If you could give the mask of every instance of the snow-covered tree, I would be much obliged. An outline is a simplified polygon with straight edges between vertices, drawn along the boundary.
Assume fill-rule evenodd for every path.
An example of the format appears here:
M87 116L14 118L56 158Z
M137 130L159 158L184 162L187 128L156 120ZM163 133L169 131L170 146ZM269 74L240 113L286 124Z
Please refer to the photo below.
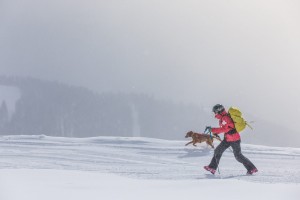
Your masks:
M3 130L9 121L9 115L7 105L5 101L2 101L2 103L0 107L0 130Z

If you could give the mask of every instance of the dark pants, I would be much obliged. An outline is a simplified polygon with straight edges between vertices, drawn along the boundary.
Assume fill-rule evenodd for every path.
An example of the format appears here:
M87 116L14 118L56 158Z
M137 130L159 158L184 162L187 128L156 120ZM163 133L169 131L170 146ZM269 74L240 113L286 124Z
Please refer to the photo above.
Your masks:
M224 140L217 146L217 147L214 152L214 156L212 159L210 164L209 165L210 168L217 169L219 162L224 151L231 146L233 150L234 155L237 161L243 164L248 171L252 170L252 169L256 168L252 162L242 154L240 145L241 141L240 140L233 142L228 142Z

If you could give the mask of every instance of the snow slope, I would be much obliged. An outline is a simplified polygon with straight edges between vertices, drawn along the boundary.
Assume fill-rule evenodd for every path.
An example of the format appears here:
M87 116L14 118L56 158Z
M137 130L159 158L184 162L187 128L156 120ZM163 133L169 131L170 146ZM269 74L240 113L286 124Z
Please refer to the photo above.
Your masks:
M253 176L246 176L244 167L234 159L233 153L229 149L224 153L220 165L220 173L214 176L203 170L203 166L208 164L213 154L213 150L203 144L196 147L191 146L185 147L184 144L189 140L179 141L173 141L145 138L96 137L83 139L59 138L43 136L2 136L0 140L0 200L31 199L29 200L41 199L45 200L56 199L142 199L171 199L194 198L225 199L237 199L241 197L247 199L298 199L300 194L300 149L294 148L280 148L242 144L243 153L258 167L259 173Z

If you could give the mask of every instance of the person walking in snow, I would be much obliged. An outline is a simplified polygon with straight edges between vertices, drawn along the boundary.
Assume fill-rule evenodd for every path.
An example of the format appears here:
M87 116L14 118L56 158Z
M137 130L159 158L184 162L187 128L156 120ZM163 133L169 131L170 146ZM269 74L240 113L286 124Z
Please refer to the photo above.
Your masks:
M214 112L215 116L215 118L219 119L219 123L220 127L216 128L214 128L208 127L209 131L210 131L214 134L216 134L225 133L223 141L220 143L214 151L214 155L209 165L208 166L204 166L204 169L214 174L219 164L221 157L223 153L227 148L232 147L233 151L235 157L238 162L242 163L247 170L247 175L251 175L259 171L257 169L251 161L242 154L241 149L241 140L240 135L235 128L234 122L233 121L230 116L226 111L223 105L219 104L218 104L213 107L212 111Z

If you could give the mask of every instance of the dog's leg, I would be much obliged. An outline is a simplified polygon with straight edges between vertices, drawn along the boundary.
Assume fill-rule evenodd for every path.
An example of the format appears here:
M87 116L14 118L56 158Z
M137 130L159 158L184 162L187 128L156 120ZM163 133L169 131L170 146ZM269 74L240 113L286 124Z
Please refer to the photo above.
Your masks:
M207 141L206 143L212 147L214 150L214 146L211 141Z
M190 142L189 142L186 144L184 145L186 146L194 142L192 141Z

